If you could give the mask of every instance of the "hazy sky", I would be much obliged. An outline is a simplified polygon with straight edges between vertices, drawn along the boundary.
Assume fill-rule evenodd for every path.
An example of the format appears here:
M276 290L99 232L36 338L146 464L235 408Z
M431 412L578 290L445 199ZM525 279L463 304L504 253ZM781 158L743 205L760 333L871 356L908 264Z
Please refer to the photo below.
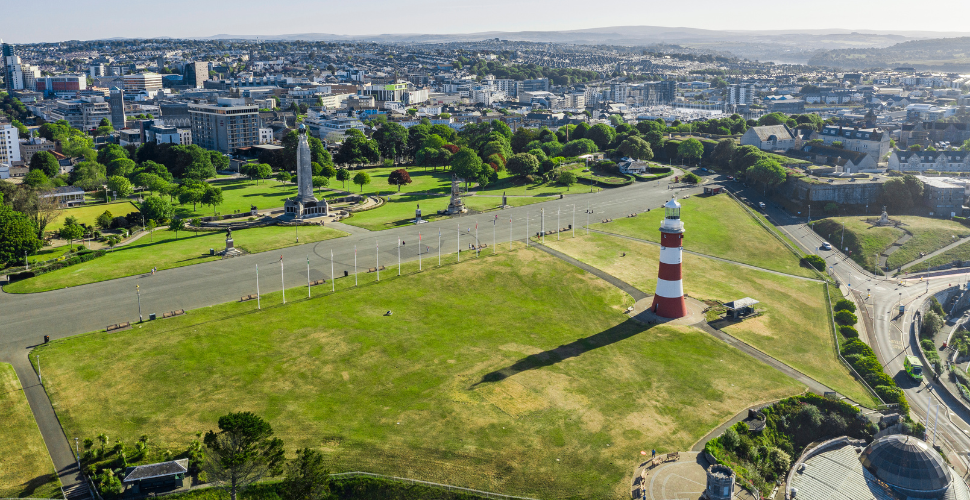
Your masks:
M218 34L265 35L298 33L371 34L394 33L464 33L488 31L562 30L625 25L642 25L720 29L821 29L834 28L879 30L970 31L966 21L970 13L970 4L965 0L935 0L920 7L904 0L816 0L809 2L778 2L756 5L742 1L698 0L687 2L627 0L600 2L585 0L526 1L518 0L471 1L467 0L372 0L360 2L321 0L293 0L273 3L262 0L196 0L134 1L93 5L75 0L45 0L33 8L16 7L13 0L0 0L1 24L0 37L8 42L18 43L123 37L198 37Z

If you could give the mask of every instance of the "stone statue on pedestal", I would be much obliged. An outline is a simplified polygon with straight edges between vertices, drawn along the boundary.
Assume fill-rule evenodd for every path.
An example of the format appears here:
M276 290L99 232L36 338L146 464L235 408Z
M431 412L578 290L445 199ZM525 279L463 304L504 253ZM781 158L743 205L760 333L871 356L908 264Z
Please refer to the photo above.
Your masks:
M460 196L460 187L459 180L455 174L453 174L452 178L451 199L448 207L447 212L450 215L458 214L468 212Z

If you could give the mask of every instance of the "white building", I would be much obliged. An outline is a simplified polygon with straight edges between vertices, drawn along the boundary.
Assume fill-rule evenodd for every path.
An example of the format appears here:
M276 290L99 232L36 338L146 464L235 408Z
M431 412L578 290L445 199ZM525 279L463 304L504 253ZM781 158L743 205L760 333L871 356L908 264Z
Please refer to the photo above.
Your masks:
M109 103L105 102L104 97L86 97L81 99L63 100L57 100L54 107L50 111L50 121L65 120L69 122L72 127L82 130L88 130L95 129L99 126L102 119L106 119L111 123L111 111Z
M11 165L21 161L19 141L19 130L9 123L0 123L0 163Z
M259 144L271 144L273 141L273 128L259 128Z
M835 126L825 126L819 135L825 145L830 146L836 142L841 142L843 148L852 151L866 153L878 162L890 151L890 139L889 134L884 132L880 129L874 128L866 129Z
M758 126L749 128L741 138L740 141L741 145L752 145L766 151L785 151L799 146L799 139L797 135L785 125L772 125L770 126Z
M0 163L0 180L5 180L10 178L10 166L4 163Z
M156 73L140 73L142 74L123 75L123 88L127 91L133 91L144 90L149 91L161 89L163 87L161 75Z

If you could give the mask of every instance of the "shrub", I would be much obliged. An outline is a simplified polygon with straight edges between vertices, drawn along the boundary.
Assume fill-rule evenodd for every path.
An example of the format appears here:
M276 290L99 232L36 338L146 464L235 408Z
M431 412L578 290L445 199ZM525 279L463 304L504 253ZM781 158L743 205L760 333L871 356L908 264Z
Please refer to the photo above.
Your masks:
M724 449L731 451L736 449L740 443L740 437L735 429L731 427L724 433L721 439L721 443Z
M701 181L700 177L693 173L688 173L681 177L681 181L688 184L697 184Z
M839 326L839 333L847 339L850 338L857 338L859 335L858 331L852 326L844 325Z
M802 259L803 263L814 268L819 271L824 271L826 265L825 260L821 257L817 255L808 255Z
M942 317L945 314L942 306L935 296L930 297L930 310L938 315Z
M854 302L848 299L844 298L837 301L834 306L834 311L848 311L852 313L856 313L856 306Z
M836 322L841 325L854 325L858 321L856 315L848 311L843 310L835 313L834 318Z
M922 326L920 330L920 336L930 338L936 335L942 327L944 322L942 317L938 314L932 311L928 311L924 316Z

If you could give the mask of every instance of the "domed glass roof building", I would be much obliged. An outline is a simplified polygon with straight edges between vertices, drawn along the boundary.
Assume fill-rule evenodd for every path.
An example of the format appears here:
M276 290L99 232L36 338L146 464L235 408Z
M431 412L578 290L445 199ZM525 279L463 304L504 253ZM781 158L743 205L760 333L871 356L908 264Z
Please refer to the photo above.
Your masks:
M970 500L970 488L945 462L937 451L924 441L911 436L895 434L881 437L866 446L864 441L851 440L845 437L825 442L808 451L795 463L789 477L787 497L793 500L914 500L919 499Z
M953 481L953 474L938 452L925 442L912 436L896 434L882 437L872 442L860 455L860 460L864 468L895 491L905 496L919 498L942 498Z

